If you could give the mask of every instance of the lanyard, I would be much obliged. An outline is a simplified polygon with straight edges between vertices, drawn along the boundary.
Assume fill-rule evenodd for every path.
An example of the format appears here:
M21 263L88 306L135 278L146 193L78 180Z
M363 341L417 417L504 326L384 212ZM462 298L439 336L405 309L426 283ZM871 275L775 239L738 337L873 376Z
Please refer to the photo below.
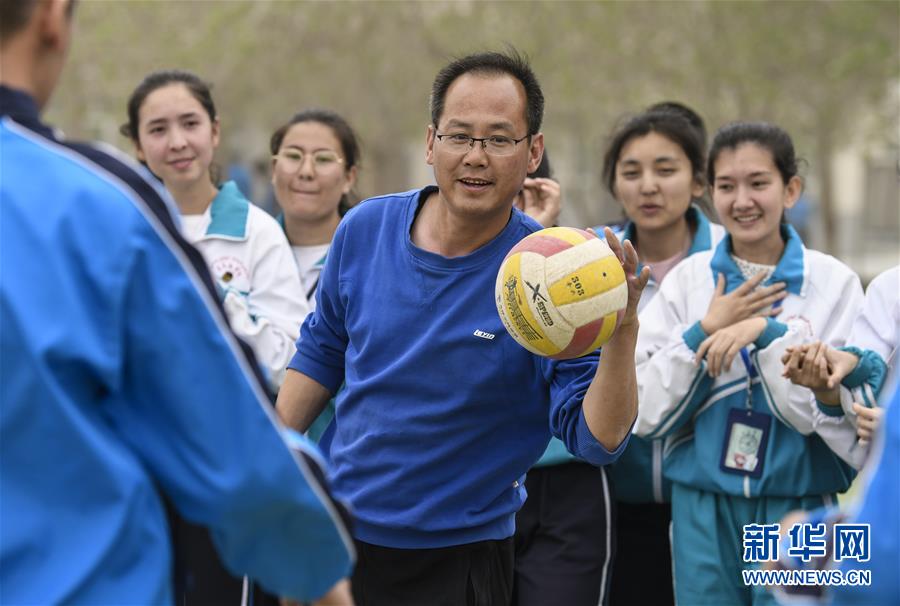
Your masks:
M753 364L746 347L740 349L741 359L747 371L746 405L748 409L752 409L752 381L758 376L758 372Z

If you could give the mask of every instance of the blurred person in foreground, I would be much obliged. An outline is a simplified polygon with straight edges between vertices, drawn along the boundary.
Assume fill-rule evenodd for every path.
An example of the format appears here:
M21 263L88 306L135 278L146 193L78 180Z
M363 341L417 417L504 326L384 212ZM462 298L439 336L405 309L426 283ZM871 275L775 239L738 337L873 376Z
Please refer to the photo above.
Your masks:
M876 426L870 455L859 477L860 491L848 507L819 509L811 512L791 511L780 522L781 545L777 561L768 563L765 568L778 574L817 570L830 577L836 573L849 581L853 575L868 572L868 582L837 582L833 586L801 584L771 587L780 604L830 604L834 606L860 606L900 604L900 576L896 575L897 558L900 553L900 411L900 383L895 382L882 395L880 402L885 412L882 423ZM790 535L788 530L798 524L823 525L825 530L825 555L817 555L807 560L790 552ZM863 539L856 553L837 562L836 554L845 548L834 544L835 527L840 524L867 526L868 541Z
M272 413L252 352L231 333L201 255L179 235L173 203L146 172L105 150L60 139L38 117L59 80L72 33L73 1L36 0L0 3L0 159L2 222L0 232L1 399L0 409L0 603L172 603L172 556L163 503L168 498L185 518L209 527L222 557L232 571L251 574L272 591L304 600L319 597L349 572L355 554L337 504L330 499L314 449L282 427Z

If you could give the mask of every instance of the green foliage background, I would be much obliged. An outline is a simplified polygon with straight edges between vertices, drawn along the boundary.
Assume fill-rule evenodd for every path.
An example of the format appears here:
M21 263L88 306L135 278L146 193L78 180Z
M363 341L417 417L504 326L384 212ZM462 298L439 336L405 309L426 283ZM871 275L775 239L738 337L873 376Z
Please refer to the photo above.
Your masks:
M129 144L117 134L129 92L149 70L165 67L187 67L212 82L225 133L219 159L266 160L268 134L295 111L311 105L330 107L346 115L361 133L365 149L361 193L369 195L421 185L411 181L419 168L431 79L447 59L474 51L512 45L530 55L548 98L544 131L567 192L566 202L586 221L606 220L612 210L599 188L603 141L621 117L662 99L678 99L698 109L711 130L732 119L771 119L787 128L810 163L809 176L820 183L823 211L831 212L829 159L836 149L854 142L897 150L900 79L900 3L861 1L805 2L566 2L562 1L420 2L178 1L83 0L77 10L75 42L63 83L51 104L48 118L65 126L70 135L103 139L127 149Z

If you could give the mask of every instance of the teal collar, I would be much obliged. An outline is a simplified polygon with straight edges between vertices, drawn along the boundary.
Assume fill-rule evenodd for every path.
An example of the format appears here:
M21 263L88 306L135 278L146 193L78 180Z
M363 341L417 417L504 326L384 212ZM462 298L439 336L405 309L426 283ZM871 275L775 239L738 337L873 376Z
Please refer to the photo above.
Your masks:
M247 221L249 213L250 202L245 198L233 180L222 184L219 192L213 200L210 208L211 220L205 235L232 239L243 240L247 238Z
M698 252L705 251L712 248L712 239L710 223L705 214L695 205L691 205L687 212L687 217L689 222L696 226L696 228L691 245L687 253L688 257Z
M691 244L686 256L690 256L698 252L709 250L712 246L712 239L710 223L704 213L695 205L691 205L687 211L686 215L690 224L696 226L696 230L693 236ZM620 236L621 240L627 239L635 242L636 227L632 221L627 221L621 229ZM602 227L595 230L600 235L602 235Z
M772 274L761 286L765 286L778 282L785 282L787 292L802 296L805 270L805 254L802 242L795 229L790 224L781 224L781 235L785 242L785 249ZM716 248L711 263L714 283L719 273L724 274L726 281L726 293L731 292L744 282L745 278L732 258L732 242L730 234L726 234Z
M687 211L686 215L690 224L696 227L690 247L686 255L687 258L698 252L708 250L712 248L712 240L711 225L705 214L695 205L691 205ZM635 240L636 228L632 221L627 221L621 229L621 232L617 234L621 240L629 239L633 244ZM638 273L642 270L643 264L639 262ZM600 235L602 235L602 227L595 230Z

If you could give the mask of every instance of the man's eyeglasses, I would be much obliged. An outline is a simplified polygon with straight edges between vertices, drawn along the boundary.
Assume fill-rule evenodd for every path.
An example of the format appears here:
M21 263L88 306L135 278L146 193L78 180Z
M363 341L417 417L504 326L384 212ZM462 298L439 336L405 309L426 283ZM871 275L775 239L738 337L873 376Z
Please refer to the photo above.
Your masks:
M484 151L490 155L501 156L510 155L515 152L517 144L525 139L529 138L529 134L517 139L500 135L482 138L472 137L462 133L448 134L435 133L435 137L444 145L449 152L459 154L466 153L474 147L475 142L480 143Z
M299 150L290 149L281 151L272 158L280 162L285 170L289 172L295 172L302 166L307 154ZM308 155L311 157L313 166L316 170L325 170L343 163L345 161L339 155L332 151L326 150L320 150Z

